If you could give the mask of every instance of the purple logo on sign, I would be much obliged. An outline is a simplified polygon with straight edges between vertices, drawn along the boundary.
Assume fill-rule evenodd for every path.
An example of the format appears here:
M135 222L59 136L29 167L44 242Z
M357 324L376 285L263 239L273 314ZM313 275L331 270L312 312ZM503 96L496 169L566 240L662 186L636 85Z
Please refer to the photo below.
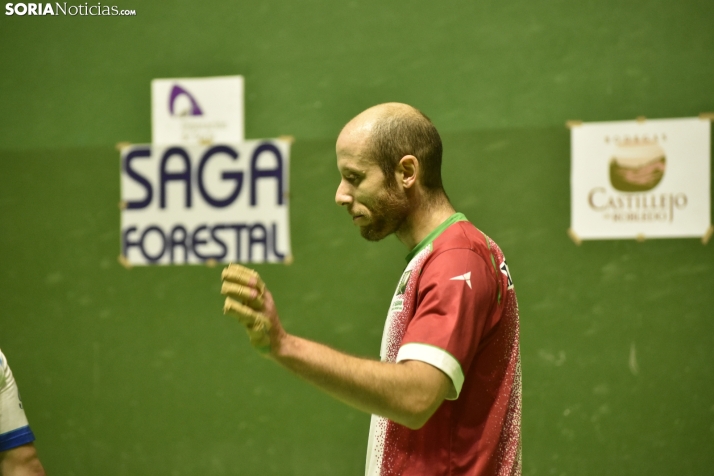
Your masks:
M179 85L173 85L169 99L169 110L171 115L179 115L183 116L185 115L198 116L203 114L203 113L197 102L190 93ZM188 100L190 104L185 105L189 107L180 107L175 110L175 105L178 98L184 98Z

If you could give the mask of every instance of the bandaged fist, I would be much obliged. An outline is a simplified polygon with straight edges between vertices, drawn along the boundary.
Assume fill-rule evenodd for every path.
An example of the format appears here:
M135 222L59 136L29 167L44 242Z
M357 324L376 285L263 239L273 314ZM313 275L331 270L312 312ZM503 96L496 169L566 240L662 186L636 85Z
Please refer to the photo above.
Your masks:
M270 319L265 313L265 285L256 271L237 264L231 264L222 271L222 284L221 293L226 296L223 310L224 314L234 316L245 326L252 345L263 350L270 350L270 331L272 327Z

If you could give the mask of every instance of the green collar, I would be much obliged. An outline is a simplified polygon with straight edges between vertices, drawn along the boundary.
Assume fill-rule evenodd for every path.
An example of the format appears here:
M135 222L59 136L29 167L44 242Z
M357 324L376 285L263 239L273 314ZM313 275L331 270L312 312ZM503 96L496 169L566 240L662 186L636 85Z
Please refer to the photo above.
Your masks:
M452 215L446 220L428 234L406 257L406 261L410 262L413 257L436 239L446 228L455 223L461 221L469 221L462 213L458 212Z

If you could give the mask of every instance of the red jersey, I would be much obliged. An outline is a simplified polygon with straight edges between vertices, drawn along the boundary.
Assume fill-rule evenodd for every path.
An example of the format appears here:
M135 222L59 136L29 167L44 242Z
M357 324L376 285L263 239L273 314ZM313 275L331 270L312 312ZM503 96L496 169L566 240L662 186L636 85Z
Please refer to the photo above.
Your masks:
M383 362L419 360L439 368L451 379L452 387L447 398L422 428L415 431L382 417L372 415L367 458L366 476L397 475L501 476L521 474L521 380L518 308L513 282L502 252L492 240L457 213L426 237L407 257L409 263L400 280L393 298L385 326L380 354Z

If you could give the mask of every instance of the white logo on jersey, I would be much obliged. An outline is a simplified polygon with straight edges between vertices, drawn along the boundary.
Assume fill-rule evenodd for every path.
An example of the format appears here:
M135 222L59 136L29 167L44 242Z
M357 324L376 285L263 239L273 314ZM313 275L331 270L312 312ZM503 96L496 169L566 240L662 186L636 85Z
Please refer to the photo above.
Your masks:
M507 289L509 290L514 288L514 284L512 279L510 273L508 266L505 260L504 261L500 266L501 271L507 278L508 285Z
M472 272L467 272L467 273L450 278L450 280L458 280L465 281L469 288L472 289L471 280L470 281L471 273Z

